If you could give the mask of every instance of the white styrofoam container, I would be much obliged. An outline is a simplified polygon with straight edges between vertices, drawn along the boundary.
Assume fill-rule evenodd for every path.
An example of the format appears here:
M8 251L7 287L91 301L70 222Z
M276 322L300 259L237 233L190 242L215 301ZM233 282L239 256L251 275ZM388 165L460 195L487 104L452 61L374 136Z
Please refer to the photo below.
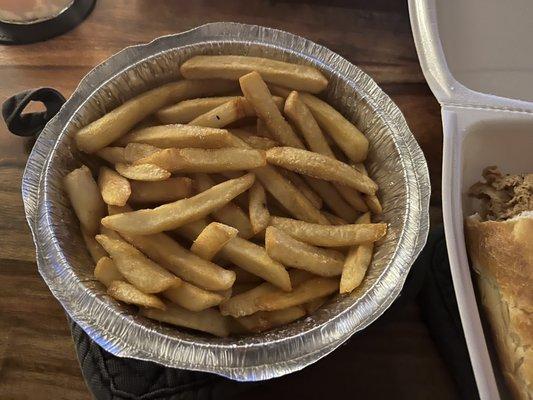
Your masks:
M488 341L489 332L484 332L477 303L466 251L463 227L464 218L475 211L475 203L465 195L468 188L480 179L483 167L496 164L505 173L533 172L533 46L530 41L533 34L533 0L408 0L413 34L422 69L429 86L442 106L443 140L442 204L446 237L453 281L465 336L479 392L481 399L506 399L508 395L500 380L495 355Z

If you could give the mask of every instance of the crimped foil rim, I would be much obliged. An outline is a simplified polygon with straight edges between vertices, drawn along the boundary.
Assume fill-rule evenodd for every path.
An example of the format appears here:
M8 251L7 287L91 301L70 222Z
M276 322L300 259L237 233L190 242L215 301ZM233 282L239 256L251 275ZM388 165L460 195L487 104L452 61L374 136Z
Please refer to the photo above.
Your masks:
M428 230L429 179L425 160L400 111L369 77L338 55L305 39L283 32L255 26L229 23L212 23L180 34L161 37L147 44L127 48L93 69L81 82L72 96L59 113L47 126L37 141L30 156L24 176L22 189L27 216L37 248L39 271L54 294L74 320L98 343L113 354L158 362L167 366L212 372L239 380L261 380L281 375L300 369L326 355L357 331L364 328L382 314L397 296L402 286L410 266L425 243ZM382 274L397 273L396 286L382 294L379 302L361 322L352 317L356 308L379 290L379 282L349 307L328 321L305 332L281 338L276 341L249 343L242 347L249 351L257 348L263 351L272 346L287 347L287 358L272 364L272 360L263 363L253 362L236 365L220 365L220 360L226 360L225 352L236 351L235 344L220 344L198 343L193 340L172 338L172 345L188 348L190 360L186 362L180 358L170 358L156 348L141 348L111 331L108 326L96 326L89 316L90 312L74 302L72 293L64 293L55 281L54 264L64 263L60 244L51 242L53 222L47 219L47 190L45 173L52 154L58 145L57 136L64 132L64 128L92 94L125 70L134 66L129 60L136 59L138 63L177 47L180 41L185 39L203 41L246 40L241 36L243 31L249 35L249 40L254 44L264 38L259 36L286 36L299 43L301 48L309 48L327 55L326 60L272 43L261 43L262 46L280 47L285 51L290 51L319 63L321 67L335 74L338 69L326 63L332 58L346 69L353 69L357 75L365 77L365 88L358 87L357 94L368 95L365 99L369 104L384 103L386 109L381 116L388 126L405 146L402 162L410 185L407 189L411 195L408 207L418 210L418 217L409 219L417 212L408 211L405 223L413 234L398 241L398 248L405 241L412 241L409 254L398 261L399 255L395 253L397 264L392 263ZM124 314L114 316L142 335L154 335L163 340L170 340L164 333L136 324L131 324L132 316ZM215 351L215 362L202 359L201 349ZM303 341L312 341L315 348L308 350ZM296 355L291 348L292 344L303 349ZM166 42L175 46L169 46L158 52L158 47ZM353 86L357 86L352 76L344 78ZM106 301L95 294L93 299L96 303ZM80 290L87 290L80 285Z

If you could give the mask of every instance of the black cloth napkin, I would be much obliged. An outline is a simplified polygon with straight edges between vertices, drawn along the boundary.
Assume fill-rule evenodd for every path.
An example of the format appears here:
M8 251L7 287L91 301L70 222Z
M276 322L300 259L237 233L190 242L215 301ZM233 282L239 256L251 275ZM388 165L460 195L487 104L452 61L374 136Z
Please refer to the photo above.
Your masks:
M116 357L99 347L78 325L71 321L72 334L83 375L88 387L96 399L106 400L110 399L177 400L217 400L230 399L238 394L263 383L238 383L212 374L167 368L151 362ZM393 312L409 300L416 299L419 303L426 323L451 374L454 378L460 397L467 400L479 398L465 342L452 283L444 236L443 227L438 227L431 231L426 246L412 267L401 295L388 312ZM356 336L350 340L358 340Z

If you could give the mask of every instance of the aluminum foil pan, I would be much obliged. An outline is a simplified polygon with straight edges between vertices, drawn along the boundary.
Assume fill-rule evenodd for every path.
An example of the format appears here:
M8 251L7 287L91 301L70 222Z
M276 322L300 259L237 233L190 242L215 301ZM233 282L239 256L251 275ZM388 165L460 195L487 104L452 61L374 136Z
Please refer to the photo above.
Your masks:
M423 246L427 236L430 187L426 162L399 109L364 72L332 51L295 35L264 27L231 23L213 23L179 34L159 38L150 43L125 49L95 68L86 76L55 118L49 122L38 139L30 156L23 179L22 190L27 218L35 241L39 271L55 296L73 319L102 347L115 355L151 361L172 367L209 372L244 381L262 380L279 376L301 369L328 354L354 334L378 318L398 295L411 265ZM62 176L80 164L81 155L73 148L72 135L76 130L135 95L168 81L179 79L179 64L196 54L232 54L251 55L315 65L331 80L325 97L366 134L370 141L369 172L380 186L384 209L383 218L389 225L388 236L378 247L367 277L359 289L346 296L339 296L309 317L273 331L237 338L217 338L164 326L133 314L130 309L107 296L103 287L93 277L93 263L84 247L77 221L69 206L61 185Z

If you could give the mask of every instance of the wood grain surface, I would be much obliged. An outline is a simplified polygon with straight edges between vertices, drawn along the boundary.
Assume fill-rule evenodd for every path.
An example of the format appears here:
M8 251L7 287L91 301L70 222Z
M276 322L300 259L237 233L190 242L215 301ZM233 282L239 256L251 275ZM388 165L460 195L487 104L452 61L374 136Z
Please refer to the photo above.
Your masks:
M397 0L381 1L353 0L305 1L201 0L191 1L135 0L98 0L94 11L84 23L69 33L45 42L21 46L0 46L0 101L27 88L50 86L69 96L90 69L124 47L149 41L158 36L183 31L207 22L234 21L274 27L301 35L328 47L359 66L374 78L401 108L428 161L433 189L432 201L435 219L439 218L442 136L439 106L426 85L418 63L410 28L406 2ZM38 274L34 258L34 246L26 223L20 192L20 182L32 140L11 136L2 123L0 132L0 399L91 399L82 378L63 311ZM295 393L311 399L354 393L347 398L448 399L456 397L454 385L423 322L414 303L396 312L389 313L330 356L301 372L267 383L253 392L253 399L292 398Z

